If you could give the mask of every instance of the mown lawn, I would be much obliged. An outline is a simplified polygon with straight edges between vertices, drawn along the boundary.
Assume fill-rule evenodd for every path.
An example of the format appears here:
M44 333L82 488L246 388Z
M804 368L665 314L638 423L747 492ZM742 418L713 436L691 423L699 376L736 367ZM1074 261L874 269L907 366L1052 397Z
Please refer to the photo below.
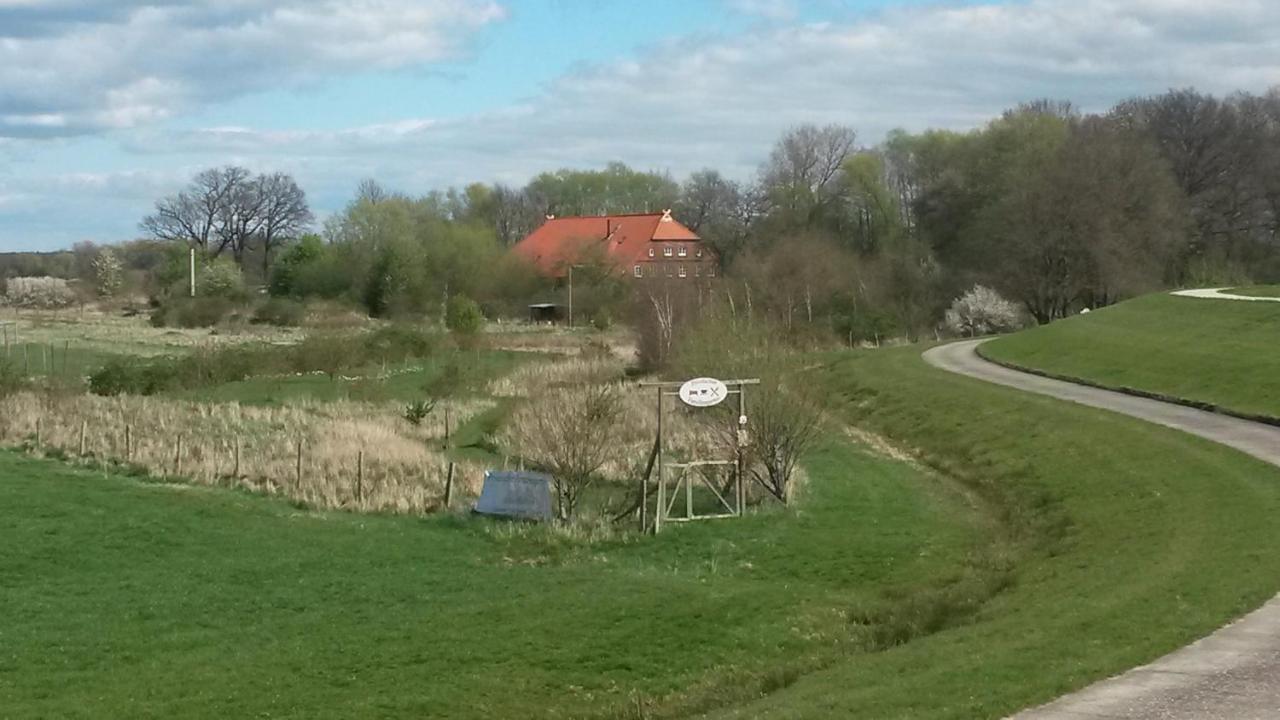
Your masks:
M1272 550L1280 539L1280 469L1197 438L1125 417L948 374L923 364L918 347L840 355L822 372L839 414L919 449L929 461L952 472L999 507L1019 538L1020 560L1013 585L984 606L973 621L877 654L853 656L755 702L735 706L711 717L762 718L997 718L1156 658L1259 606L1280 588L1280 556Z
M850 606L882 603L885 590L906 594L935 586L981 551L990 526L961 495L905 464L870 456L846 441L832 439L811 454L805 500L796 511L766 511L742 520L682 526L653 539L589 541L540 528L489 522L462 516L421 518L312 513L269 499L228 491L157 485L0 452L0 715L7 717L448 717L452 718L617 717L637 703L663 715L741 700L840 657L853 640L842 616Z
M1186 298L1162 294L1148 296L994 340L982 346L982 353L994 359L1116 387L1129 387L1211 404L1242 412L1280 417L1280 363L1276 352L1280 345L1280 303L1255 302Z

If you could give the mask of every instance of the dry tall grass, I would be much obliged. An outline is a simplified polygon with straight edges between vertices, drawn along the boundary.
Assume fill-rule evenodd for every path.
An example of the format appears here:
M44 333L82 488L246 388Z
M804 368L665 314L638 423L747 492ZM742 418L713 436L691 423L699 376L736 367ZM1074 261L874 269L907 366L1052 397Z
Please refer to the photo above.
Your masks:
M556 387L577 387L600 384L618 380L624 376L625 364L615 357L601 357L587 358L575 356L556 360L525 363L512 372L491 382L488 388L489 394L496 397L534 397Z
M82 422L85 431L84 448L87 458L132 464L154 476L179 477L200 484L238 487L292 498L314 507L421 514L438 508L442 500L447 461L441 451L443 405L422 426L414 426L399 417L400 406L345 402L266 408L184 402L154 397L18 394L0 400L0 444L35 447L38 423L40 451L56 450L73 457L80 452ZM461 465L455 469L455 494L462 496L478 494L482 480L481 468ZM455 425L492 405L487 400L450 403L450 416ZM297 447L301 440L303 452L301 482L297 474ZM363 482L357 487L359 452L364 451ZM235 468L235 447L241 448L239 473ZM126 428L132 445L126 450Z

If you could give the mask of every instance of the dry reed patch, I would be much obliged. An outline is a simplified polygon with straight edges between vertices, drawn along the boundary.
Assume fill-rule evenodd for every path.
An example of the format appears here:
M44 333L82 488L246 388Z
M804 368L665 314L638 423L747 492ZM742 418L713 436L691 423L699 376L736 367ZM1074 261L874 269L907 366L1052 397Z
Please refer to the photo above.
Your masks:
M586 358L574 356L548 361L525 363L512 372L491 382L488 387L489 394L495 397L534 397L556 387L595 385L618 380L624 376L625 364L615 357Z
M126 396L107 398L89 395L63 396L22 393L0 400L0 443L33 447L39 434L39 448L78 456L82 446L87 457L135 465L153 476L180 477L199 484L239 487L288 497L315 507L414 513L436 510L442 499L447 463L439 443L443 428L426 423L414 427L398 416L399 406L352 403L306 404L272 408L186 402L161 398ZM482 478L481 468L463 465L455 469L455 492L461 495L478 495ZM483 402L467 402L451 408L450 414L463 418L485 409ZM298 445L302 448L301 477L298 472Z

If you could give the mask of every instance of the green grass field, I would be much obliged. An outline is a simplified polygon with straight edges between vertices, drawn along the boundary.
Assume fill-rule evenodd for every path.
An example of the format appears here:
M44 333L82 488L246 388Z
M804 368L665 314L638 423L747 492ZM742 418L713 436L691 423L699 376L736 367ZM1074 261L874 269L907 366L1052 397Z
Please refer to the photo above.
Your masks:
M769 511L742 520L685 526L644 542L571 538L550 530L453 516L422 519L304 512L278 501L227 491L150 484L0 453L0 705L4 717L617 717L637 701L663 714L742 700L805 671L835 662L861 638L841 619L848 607L882 605L886 588L907 595L930 591L985 547L986 521L962 497L905 464L869 456L844 442L828 442L810 457L807 499L798 512Z
M511 371L522 362L545 359L545 354L486 349L477 351L452 350L440 353L426 360L387 365L385 377L381 366L370 366L354 374L351 379L329 377L323 374L253 377L240 381L181 391L173 394L178 398L208 402L236 402L247 405L281 405L292 401L307 400L322 402L349 400L372 402L417 400L439 395L441 389L431 389L436 385L447 384L449 394L456 396L468 396L481 392L489 381Z
M805 462L810 477L796 509L680 528L653 539L609 540L459 517L412 518L312 513L269 499L227 491L160 486L0 453L0 704L7 716L130 717L639 717L934 718L998 717L1157 657L1255 607L1278 589L1280 471L1223 447L1138 421L945 374L922 363L918 347L831 355L814 375L830 392L832 420L858 423L912 448L955 482L864 452L834 432Z
M1254 302L1185 298L1161 294L1148 296L990 341L981 350L991 358L1060 375L1082 378L1108 386L1133 388L1221 406L1240 412L1280 417L1280 374L1277 370L1277 350L1280 346L1280 303Z

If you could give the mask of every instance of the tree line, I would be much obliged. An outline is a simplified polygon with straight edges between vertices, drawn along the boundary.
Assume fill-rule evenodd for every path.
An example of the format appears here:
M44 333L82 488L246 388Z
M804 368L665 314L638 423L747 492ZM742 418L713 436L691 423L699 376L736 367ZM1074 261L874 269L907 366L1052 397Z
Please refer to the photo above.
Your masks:
M443 314L451 295L472 297L489 315L518 314L527 300L560 292L505 251L549 216L650 212L668 209L715 247L725 265L720 290L736 305L793 329L816 328L856 341L925 333L938 326L950 301L979 285L996 290L1040 323L1167 286L1280 281L1280 91L1218 97L1188 89L1123 101L1104 113L1085 113L1065 102L1039 101L1018 106L974 131L893 132L875 146L862 145L851 127L803 125L784 132L751 179L736 180L711 167L677 180L667 173L639 171L617 162L599 170L564 169L540 174L521 187L480 183L411 197L366 179L346 207L316 227L303 190L286 174L255 175L237 166L206 170L180 192L162 199L140 225L151 239L119 248L126 270L144 274L153 296L183 282L181 250L194 246L205 256L234 264L278 297L331 299L356 304L372 315ZM584 273L575 300L605 316L623 314L629 291L606 272ZM75 254L49 260L90 272L91 263Z

